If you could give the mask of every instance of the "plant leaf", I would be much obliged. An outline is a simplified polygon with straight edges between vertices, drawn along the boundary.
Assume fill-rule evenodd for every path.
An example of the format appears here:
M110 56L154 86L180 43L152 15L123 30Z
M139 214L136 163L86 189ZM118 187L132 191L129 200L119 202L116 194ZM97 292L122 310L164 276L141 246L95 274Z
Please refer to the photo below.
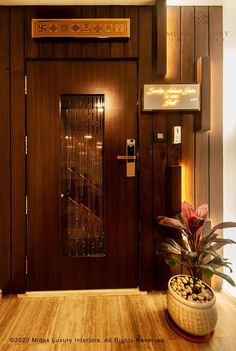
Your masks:
M180 251L186 250L180 246L175 240L171 238L167 238L166 241L168 243L175 248Z
M212 234L206 237L203 233L201 244L201 247L205 246L208 243L214 242L215 238L216 240L219 235L218 233L210 233Z
M221 257L222 256L213 250L207 249L209 250L200 250L199 252L203 253L203 256L208 255L213 256L220 259Z
M198 253L196 252L187 252L187 256L191 258L193 258L197 257Z
M231 274L233 271L231 267L229 266L227 266L229 265L225 263L219 264L213 264L215 263L212 264L208 263L208 265L210 265L214 270L219 268L224 267L228 268L230 271Z
M202 269L205 275L209 278L211 278L214 274L219 276L224 279L230 284L233 286L235 286L235 283L231 277L224 273L220 272L216 270L212 267L208 265L202 266L204 265L199 265L198 267Z
M166 217L158 216L157 219L158 224L165 226L171 227L180 230L178 231L186 230L186 227L177 219Z
M210 249L217 250L224 246L228 244L233 244L231 243L225 242L228 240L226 240L221 242L217 242L209 247L212 248Z
M177 264L183 265L188 271L190 274L191 276L191 273L188 266L183 262L175 258L171 257L166 259L166 263L171 266Z
M182 233L182 241L186 249L186 250L191 251L191 247L190 247L188 239L185 234Z
M217 238L211 241L216 242L220 242L218 243L222 242L225 242L227 244L236 244L236 242L230 239L222 238Z
M203 218L205 220L207 218L208 212L208 206L205 202L205 204L203 204L196 209L196 214L197 212L198 217Z
M213 269L217 269L221 267L227 267L230 271L231 273L232 271L232 270L230 266L229 267L230 262L227 262L229 261L221 258L219 259L220 258L215 258L209 261L210 262L205 262L204 266L205 265L212 267Z
M163 251L170 253L172 253L180 255L181 253L181 251L175 248L171 245L167 243L163 242L165 243L161 243L158 247L158 250L157 253L159 253L158 251Z
M235 283L231 277L224 273L214 270L214 274L215 274L226 280L228 283L234 287L235 287Z
M204 273L204 274L207 278L211 278L214 274L214 270L212 269L210 268L212 267L201 265L197 266L202 269Z
M216 230L221 229L236 227L236 223L234 222L222 222L216 225L209 231L204 234L204 237L207 237L214 233Z
M166 259L166 263L170 266L176 265L178 263L177 260L171 257Z

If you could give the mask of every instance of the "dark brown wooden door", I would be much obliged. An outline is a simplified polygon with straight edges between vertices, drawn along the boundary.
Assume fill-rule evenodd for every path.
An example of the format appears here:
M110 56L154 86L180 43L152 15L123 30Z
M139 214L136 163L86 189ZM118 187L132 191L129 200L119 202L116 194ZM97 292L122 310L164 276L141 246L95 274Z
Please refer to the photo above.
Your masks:
M86 289L107 288L125 288L138 287L137 207L137 177L126 177L126 161L117 161L117 155L126 155L126 139L137 139L137 63L133 61L89 61L85 62L47 61L28 61L27 66L28 85L27 106L27 125L28 145L27 168L28 218L27 245L28 265L28 290ZM85 159L86 166L82 166L78 172L78 166L83 160L80 155L90 154L90 159ZM100 161L99 173L88 165L93 161L96 166L98 157ZM88 175L88 167L95 175L96 180L91 180ZM91 133L96 134L96 144L92 139ZM73 152L82 146L75 158ZM84 220L90 230L86 234Z

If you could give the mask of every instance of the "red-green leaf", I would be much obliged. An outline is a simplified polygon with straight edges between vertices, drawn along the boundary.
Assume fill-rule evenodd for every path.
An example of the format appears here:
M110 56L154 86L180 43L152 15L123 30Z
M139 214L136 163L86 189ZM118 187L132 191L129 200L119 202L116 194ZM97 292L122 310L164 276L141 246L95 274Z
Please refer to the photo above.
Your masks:
M180 230L178 231L186 230L185 226L178 220L173 218L165 217L158 216L157 219L158 224L165 226L171 227Z
M196 209L196 214L197 212L198 217L205 219L207 218L208 212L208 206L207 204L203 204Z

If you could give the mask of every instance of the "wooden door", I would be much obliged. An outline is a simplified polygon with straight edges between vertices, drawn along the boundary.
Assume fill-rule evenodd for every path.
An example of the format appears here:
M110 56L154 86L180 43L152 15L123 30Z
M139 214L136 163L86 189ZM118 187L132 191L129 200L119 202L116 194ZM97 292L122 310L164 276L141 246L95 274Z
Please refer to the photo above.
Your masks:
M28 61L27 66L28 85L27 106L27 124L28 145L27 168L28 220L27 242L28 270L27 284L29 290L86 289L109 288L129 288L138 286L137 227L137 177L126 177L126 161L117 161L117 155L126 155L126 139L137 139L137 63L133 61ZM87 174L95 174L95 181ZM99 161L99 172L94 168ZM82 161L85 165L78 168ZM96 135L96 143L92 134Z

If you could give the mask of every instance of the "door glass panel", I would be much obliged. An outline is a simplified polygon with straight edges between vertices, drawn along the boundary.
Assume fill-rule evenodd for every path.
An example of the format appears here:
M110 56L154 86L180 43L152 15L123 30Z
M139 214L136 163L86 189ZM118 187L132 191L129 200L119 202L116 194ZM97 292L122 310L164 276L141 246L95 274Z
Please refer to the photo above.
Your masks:
M61 224L62 254L65 256L99 256L104 255L104 185L103 176L104 158L103 151L104 129L104 95L62 95L61 98L61 210Z

